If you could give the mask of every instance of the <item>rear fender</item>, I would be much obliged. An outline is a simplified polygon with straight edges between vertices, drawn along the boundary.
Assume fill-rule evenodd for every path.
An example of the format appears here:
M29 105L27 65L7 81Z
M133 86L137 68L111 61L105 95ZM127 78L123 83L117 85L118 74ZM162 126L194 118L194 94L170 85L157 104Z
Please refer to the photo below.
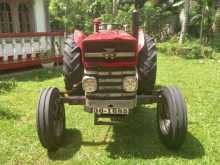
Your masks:
M139 54L142 49L144 48L145 42L145 35L143 31L144 30L140 30L139 32L138 39L138 50L137 54Z
M82 46L83 40L87 37L83 32L79 30L75 30L74 33L74 41L78 47L82 50Z

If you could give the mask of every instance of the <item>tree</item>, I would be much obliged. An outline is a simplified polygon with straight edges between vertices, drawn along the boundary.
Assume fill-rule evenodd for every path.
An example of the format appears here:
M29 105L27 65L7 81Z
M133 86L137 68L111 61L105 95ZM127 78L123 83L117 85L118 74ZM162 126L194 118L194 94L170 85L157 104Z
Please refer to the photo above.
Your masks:
M220 0L216 0L215 2L215 6L216 10L215 17L213 25L214 38L213 43L214 47L216 50L216 51L220 52Z
M50 3L49 9L50 13L50 22L53 30L62 30L62 32L65 28L67 31L72 31L76 28L81 29L87 32L91 32L92 30L92 22L93 18L99 17L104 14L111 13L112 11L112 4L111 0L51 0Z
M184 41L186 35L188 22L189 17L190 1L191 0L184 0L184 8L182 9L180 14L181 28L179 43L182 44Z
M119 1L117 0L113 0L113 17L116 17L117 15L118 5Z
M59 29L64 30L66 25L68 31L72 30L74 28L80 28L84 26L86 15L86 1L83 2L83 3L79 0L51 0L49 8L50 14L51 22L50 22L52 26L55 30Z
M199 11L191 20L194 20L198 18L200 19L201 17L200 26L200 39L201 43L205 43L206 44L210 41L211 37L211 33L213 18L213 1L211 0L201 0L200 6L200 10Z

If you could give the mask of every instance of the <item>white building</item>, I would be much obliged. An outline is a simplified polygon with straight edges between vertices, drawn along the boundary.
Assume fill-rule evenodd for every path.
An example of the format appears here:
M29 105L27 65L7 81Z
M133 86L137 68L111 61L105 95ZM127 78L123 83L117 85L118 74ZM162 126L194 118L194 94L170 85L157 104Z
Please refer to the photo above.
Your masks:
M45 0L0 0L0 32L30 32L45 32L49 31L48 20L48 5Z
M57 49L54 51L54 56L49 57L55 61L61 57L61 51L63 39L63 32L50 32L49 22L48 15L48 5L47 0L0 0L0 71L6 70L17 69L26 67L30 67L34 65L40 65L41 63L40 57L41 57L47 54L49 50L55 50L54 45Z

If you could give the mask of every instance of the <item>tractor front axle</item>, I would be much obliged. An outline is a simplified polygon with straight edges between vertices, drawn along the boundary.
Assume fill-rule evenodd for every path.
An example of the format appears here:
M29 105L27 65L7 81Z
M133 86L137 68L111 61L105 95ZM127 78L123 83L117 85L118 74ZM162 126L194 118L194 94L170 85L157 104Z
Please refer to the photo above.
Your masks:
M65 93L61 92L60 95L60 100L64 103L71 105L85 105L85 103L86 97L84 96L67 96L63 94ZM157 103L159 98L160 91L155 91L150 93L153 93L149 95L137 95L137 103L140 104L150 104Z

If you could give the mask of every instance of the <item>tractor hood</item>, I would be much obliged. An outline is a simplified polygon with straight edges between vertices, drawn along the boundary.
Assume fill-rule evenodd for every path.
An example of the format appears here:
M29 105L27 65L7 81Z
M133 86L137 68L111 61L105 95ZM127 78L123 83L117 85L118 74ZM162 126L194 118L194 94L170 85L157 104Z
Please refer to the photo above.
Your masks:
M87 52L102 52L106 50L104 49L114 49L115 52L136 52L137 50L137 40L131 35L125 32L121 31L104 31L102 32L98 32L90 35L83 40L82 45L82 49L84 53Z
M82 43L83 61L85 68L90 67L100 67L98 66L105 67L124 67L135 66L137 61L136 55L138 44L136 38L135 38L131 35L125 32L121 31L101 31L103 32L98 32L90 35L84 39Z
M88 42L102 42L115 41L119 41L120 43L120 41L124 42L122 41L132 42L136 44L136 38L135 38L131 35L125 32L121 31L103 31L105 32L100 32L89 35L87 38L86 37L84 41L85 43Z

